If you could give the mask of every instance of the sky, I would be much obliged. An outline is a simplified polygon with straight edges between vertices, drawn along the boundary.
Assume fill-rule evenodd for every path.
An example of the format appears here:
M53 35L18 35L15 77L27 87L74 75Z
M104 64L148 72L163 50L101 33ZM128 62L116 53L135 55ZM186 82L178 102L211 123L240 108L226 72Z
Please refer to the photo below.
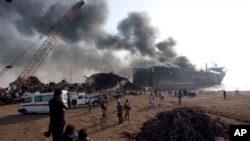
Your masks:
M68 27L53 51L48 56L34 74L43 82L57 82L64 79L70 82L84 82L84 76L89 76L94 73L112 71L117 74L132 79L133 67L149 67L153 65L172 65L187 68L205 69L206 62L210 68L214 63L227 69L227 73L222 83L228 85L232 85L236 87L243 85L250 85L250 67L247 62L250 58L248 54L250 27L249 12L250 1L246 0L237 1L233 0L155 0L85 0L86 4L83 6L70 27ZM69 10L76 1L74 0L46 0L42 1L26 0L15 0L10 4L5 2L5 0L0 0L0 47L2 51L0 53L0 86L5 86L17 78L43 41L36 40L44 33ZM7 71L2 74L4 67L9 64L14 64L12 69Z

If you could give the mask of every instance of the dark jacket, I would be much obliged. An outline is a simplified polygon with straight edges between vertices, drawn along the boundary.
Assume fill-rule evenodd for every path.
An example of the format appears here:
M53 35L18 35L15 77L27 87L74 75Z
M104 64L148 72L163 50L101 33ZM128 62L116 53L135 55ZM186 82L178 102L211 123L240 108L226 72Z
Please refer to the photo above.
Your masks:
M64 110L62 109L66 109L66 108L63 102L59 100L56 97L52 98L49 102L50 116L50 120L51 124L56 124L65 123L64 114Z
M123 114L124 107L121 105L119 105L117 106L118 116Z
M69 134L63 133L61 136L59 141L74 141L72 140L76 138L74 136Z

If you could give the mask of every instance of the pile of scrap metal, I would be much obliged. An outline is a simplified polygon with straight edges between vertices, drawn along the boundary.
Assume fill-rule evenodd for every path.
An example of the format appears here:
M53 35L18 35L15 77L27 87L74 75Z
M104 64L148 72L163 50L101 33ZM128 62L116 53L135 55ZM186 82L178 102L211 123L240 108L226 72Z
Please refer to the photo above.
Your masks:
M35 76L31 76L28 78L27 85L22 87L22 91L26 91L29 90L31 92L35 92L39 91L42 85L43 85L40 80L36 77Z
M86 82L86 87L90 90L96 91L97 90L118 91L116 90L123 91L140 91L141 89L130 82L127 78L123 77L120 76L111 72L112 73L100 73L94 74L89 77L87 77Z
M8 99L10 98L6 95L6 90L5 89L0 87L0 101L2 101Z
M78 83L71 84L66 81L67 80L63 80L58 83L50 82L49 84L45 84L41 82L40 81L37 77L33 76L29 77L27 85L22 87L22 93L27 92L31 93L38 92L52 92L54 89L58 88L76 92L80 92L89 91L87 92L99 91L106 92L104 91L111 92L116 92L118 91L123 93L126 91L129 93L137 91L137 92L142 90L141 89L130 82L127 78L119 76L119 75L111 73L97 73L85 78L86 79L86 83L80 84L82 83Z
M164 111L159 113L153 118L142 124L144 125L140 128L140 132L136 134L137 133L121 132L124 136L137 141L146 141L144 140L151 141L215 141L217 137L224 137L225 141L229 139L229 127L225 122L221 121L219 117L215 118L216 119L210 117L199 107L179 107L169 111Z
M21 87L21 89L15 89L15 85L14 84L13 86L14 82L10 83L10 88L8 89L8 93L14 94L19 93L19 97L20 96L24 93L26 92L30 93L41 92L50 92L54 90L55 88L59 88L63 89L68 88L69 83L64 80L60 81L62 82L57 83L51 82L48 84L42 83L38 78L34 76L30 76L28 79L26 84Z
M0 87L0 95L4 95L4 94L6 90L5 89Z

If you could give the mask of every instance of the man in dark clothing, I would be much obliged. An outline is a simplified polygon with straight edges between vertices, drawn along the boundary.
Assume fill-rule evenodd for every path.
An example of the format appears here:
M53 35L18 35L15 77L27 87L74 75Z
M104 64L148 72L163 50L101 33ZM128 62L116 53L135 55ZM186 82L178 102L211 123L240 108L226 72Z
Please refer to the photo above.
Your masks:
M60 136L63 132L64 127L65 125L64 112L66 108L66 107L62 101L62 91L58 89L57 88L54 92L54 96L49 102L50 115L50 119L49 130L43 134L47 137L49 137L52 132L53 141L59 141Z
M92 105L92 98L90 96L88 103L88 107L89 113L91 113Z
M68 97L67 100L68 104L68 108L71 108L71 98L69 93L67 93Z
M107 101L108 103L107 98L107 94L104 95L104 100L107 106Z
M224 99L226 99L226 91L225 90L223 91Z
M103 100L101 104L102 114L102 121L105 122L106 122L107 115L106 114L107 109L107 105L105 100Z
M120 123L124 122L123 121L123 112L124 108L121 104L121 103L118 102L117 110L118 114L117 114L119 122Z
M182 95L180 91L178 94L178 105L182 105L181 101Z

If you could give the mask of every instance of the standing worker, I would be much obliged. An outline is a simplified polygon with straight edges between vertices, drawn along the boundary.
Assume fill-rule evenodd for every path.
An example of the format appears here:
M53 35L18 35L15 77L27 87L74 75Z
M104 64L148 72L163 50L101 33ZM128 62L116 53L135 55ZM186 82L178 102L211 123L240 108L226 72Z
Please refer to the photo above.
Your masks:
M126 101L124 104L125 113L124 120L127 118L129 122L129 112L131 108L129 104L129 102L127 98Z
M120 96L117 96L117 106L119 102L121 105L121 100Z
M107 99L107 94L105 94L104 97L104 101L106 104L106 106L108 102Z
M159 95L160 101L159 106L163 105L163 103L164 97L162 92L160 92Z
M53 141L58 141L60 137L63 132L63 131L65 124L64 114L66 107L62 101L62 91L60 89L56 89L54 92L54 96L53 97L49 102L49 106L50 114L49 112L50 118L49 130L46 132L44 132L44 135L47 137L49 137L51 133L52 135Z
M89 113L91 113L92 107L92 98L90 96L88 103L88 107Z
M68 104L68 108L71 108L71 98L69 93L67 93L67 97L68 95L67 100Z
M102 100L101 108L102 110L102 121L105 122L106 122L106 117L107 119L106 113L107 109L107 105L105 100Z
M122 103L118 103L117 110L118 113L117 114L119 123L122 123L123 121L123 113L124 107L120 104Z
M182 96L181 91L179 91L178 96L178 105L182 105L181 100Z
M226 91L225 90L223 91L224 99L228 98L226 96Z
M154 96L152 92L151 93L149 96L149 110L153 105L154 107Z

